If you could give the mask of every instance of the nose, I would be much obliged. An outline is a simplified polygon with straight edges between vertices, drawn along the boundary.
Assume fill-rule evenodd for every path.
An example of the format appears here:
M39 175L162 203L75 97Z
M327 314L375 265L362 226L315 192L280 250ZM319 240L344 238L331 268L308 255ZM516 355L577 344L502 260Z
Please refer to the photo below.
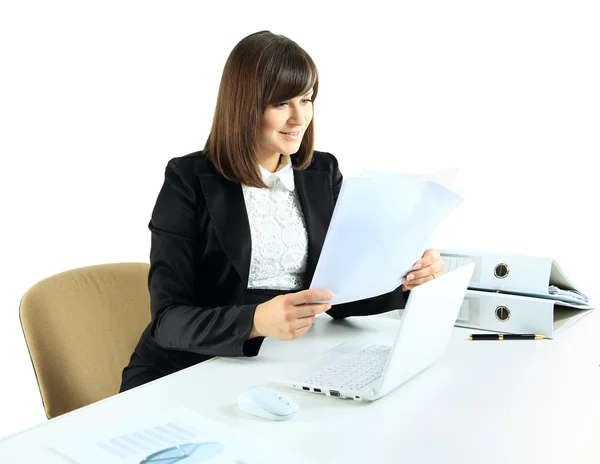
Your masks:
M303 126L306 121L306 116L303 109L298 105L291 105L291 113L288 122L291 125Z

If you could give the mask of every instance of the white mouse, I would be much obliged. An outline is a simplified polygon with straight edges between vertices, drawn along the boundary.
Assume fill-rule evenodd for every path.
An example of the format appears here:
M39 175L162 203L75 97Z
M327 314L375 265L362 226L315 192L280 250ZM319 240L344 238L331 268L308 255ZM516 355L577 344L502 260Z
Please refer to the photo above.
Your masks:
M297 403L289 396L277 390L263 386L255 386L241 393L237 400L239 408L246 413L259 417L271 420L287 420L293 417L299 409Z

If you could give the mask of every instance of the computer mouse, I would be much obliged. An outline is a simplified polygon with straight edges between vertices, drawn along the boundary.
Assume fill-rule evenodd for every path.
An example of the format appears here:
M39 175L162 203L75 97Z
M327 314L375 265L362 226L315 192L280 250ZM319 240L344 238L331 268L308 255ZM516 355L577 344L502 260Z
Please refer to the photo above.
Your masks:
M299 409L298 404L289 396L275 389L263 386L255 386L245 391L240 394L237 401L240 409L248 414L266 419L279 421L287 420L293 417Z

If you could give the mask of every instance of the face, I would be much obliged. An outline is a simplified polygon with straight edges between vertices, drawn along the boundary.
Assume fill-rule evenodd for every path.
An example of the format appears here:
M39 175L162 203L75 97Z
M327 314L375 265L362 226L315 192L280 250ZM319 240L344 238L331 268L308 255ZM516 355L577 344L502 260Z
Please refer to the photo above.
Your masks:
M303 135L306 129L312 121L313 113L312 99L313 91L312 88L308 93L277 104L271 105L265 110L262 119L262 125L259 137L259 155L262 160L272 158L280 154L289 155L295 153L299 150Z

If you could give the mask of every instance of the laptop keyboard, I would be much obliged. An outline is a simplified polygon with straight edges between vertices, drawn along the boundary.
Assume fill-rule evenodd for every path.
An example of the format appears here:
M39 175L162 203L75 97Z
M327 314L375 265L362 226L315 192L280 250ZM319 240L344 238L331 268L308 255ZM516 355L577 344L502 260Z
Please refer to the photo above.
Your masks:
M381 377L385 363L391 348L390 346L376 345L369 345L351 357L344 359L341 363L332 364L323 370L308 377L305 384L312 385L319 385L337 388L344 388L354 390L359 390L365 386Z

